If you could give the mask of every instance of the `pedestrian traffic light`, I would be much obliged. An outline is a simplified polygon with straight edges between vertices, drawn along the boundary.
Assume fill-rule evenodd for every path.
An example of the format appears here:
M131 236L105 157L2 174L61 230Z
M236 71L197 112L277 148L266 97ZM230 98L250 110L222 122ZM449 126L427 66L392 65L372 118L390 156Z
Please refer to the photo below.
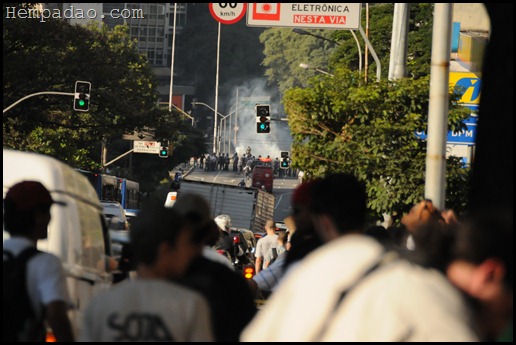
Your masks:
M162 141L160 144L159 157L162 158L168 158L169 153L168 155L169 146L168 141Z
M85 112L89 110L90 99L91 87L91 83L84 81L76 81L75 85L74 106L74 111L85 111Z
M257 133L270 133L270 105L256 105L256 115L257 129Z
M289 156L289 152L287 151L282 151L281 154L281 158L288 158Z

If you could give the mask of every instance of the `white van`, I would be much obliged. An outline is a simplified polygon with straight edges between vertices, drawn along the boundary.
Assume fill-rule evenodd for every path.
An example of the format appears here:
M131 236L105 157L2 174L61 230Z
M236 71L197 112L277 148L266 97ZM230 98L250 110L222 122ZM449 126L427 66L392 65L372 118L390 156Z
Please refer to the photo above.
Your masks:
M73 324L76 337L78 338L80 331L82 311L87 306L94 295L110 287L112 283L112 277L106 265L107 257L111 253L109 235L104 218L102 206L94 189L86 177L59 160L44 155L13 150L3 148L3 198L11 186L25 180L32 180L41 182L48 190L55 201L65 201L66 206L52 207L47 239L38 241L38 249L53 253L61 259L67 278L68 288L73 305L70 315ZM3 234L4 240L10 236L4 229Z

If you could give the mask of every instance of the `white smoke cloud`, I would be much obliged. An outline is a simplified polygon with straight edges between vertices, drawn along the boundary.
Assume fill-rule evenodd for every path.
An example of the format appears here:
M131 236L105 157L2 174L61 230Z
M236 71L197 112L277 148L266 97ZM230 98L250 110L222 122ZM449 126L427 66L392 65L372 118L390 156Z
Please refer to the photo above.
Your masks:
M282 104L278 101L279 96L266 87L266 83L264 79L257 79L235 87L233 94L233 98L228 102L220 103L225 105L230 104L226 115L235 109L237 89L238 87L238 100L240 105L237 111L232 113L231 118L227 117L226 131L229 131L230 137L230 148L229 153L231 157L236 150L239 156L246 152L247 147L251 147L252 155L266 157L268 155L273 159L281 157L281 151L291 151L292 139L287 122L279 121L280 118L286 118ZM255 100L266 99L270 98L271 114L271 119L277 119L278 121L271 120L271 131L267 134L260 134L256 133L256 114L254 104L250 103L250 99ZM221 145L221 152L227 153L228 147L226 133L226 145ZM235 135L234 126L235 119L237 119L236 146L234 144Z

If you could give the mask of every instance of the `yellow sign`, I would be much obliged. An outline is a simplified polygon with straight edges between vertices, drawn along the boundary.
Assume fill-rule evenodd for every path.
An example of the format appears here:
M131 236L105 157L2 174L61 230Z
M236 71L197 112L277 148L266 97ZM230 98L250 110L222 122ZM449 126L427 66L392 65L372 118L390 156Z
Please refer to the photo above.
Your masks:
M479 104L480 99L481 87L481 80L478 76L473 73L469 72L450 72L449 81L450 85L456 93L462 94L462 96L459 100L459 103L464 104Z

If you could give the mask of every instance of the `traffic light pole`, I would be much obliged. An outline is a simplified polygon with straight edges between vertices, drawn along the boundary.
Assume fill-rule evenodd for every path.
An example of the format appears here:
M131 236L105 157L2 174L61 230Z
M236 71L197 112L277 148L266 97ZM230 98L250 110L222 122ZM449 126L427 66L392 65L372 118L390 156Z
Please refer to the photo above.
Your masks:
M49 94L60 95L71 96L75 96L75 93L61 92L49 91L45 91L43 92L39 92L31 94L28 95L20 99L3 110L3 113L5 113L9 110L11 109L18 104L27 99L36 96Z
M117 157L109 162L105 163L102 168L104 168L118 160L122 158L130 153L131 153L135 150L133 149L130 150Z

